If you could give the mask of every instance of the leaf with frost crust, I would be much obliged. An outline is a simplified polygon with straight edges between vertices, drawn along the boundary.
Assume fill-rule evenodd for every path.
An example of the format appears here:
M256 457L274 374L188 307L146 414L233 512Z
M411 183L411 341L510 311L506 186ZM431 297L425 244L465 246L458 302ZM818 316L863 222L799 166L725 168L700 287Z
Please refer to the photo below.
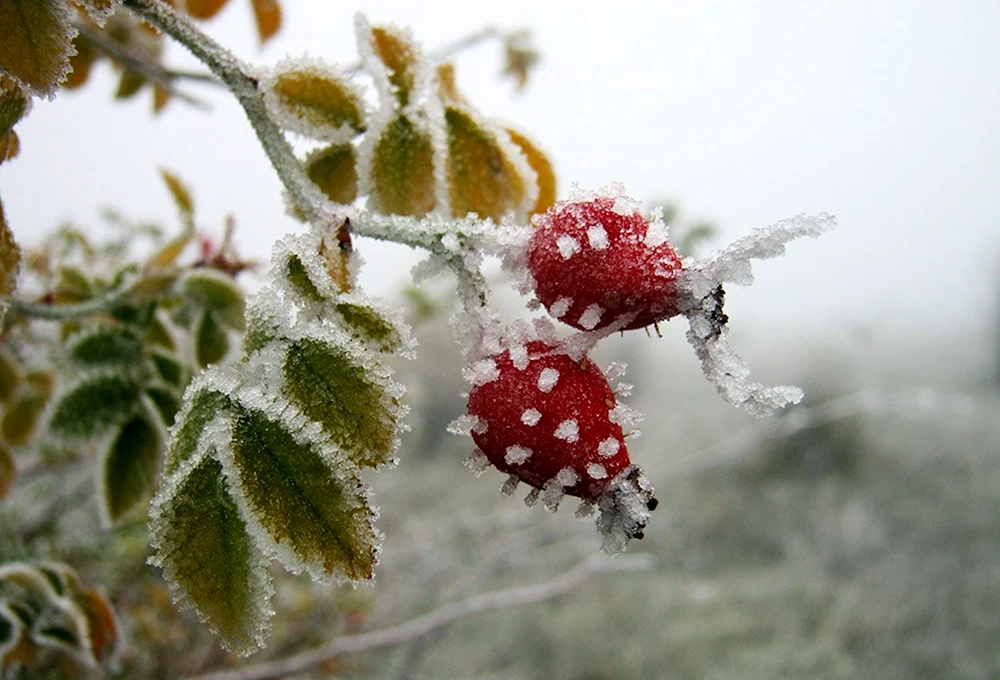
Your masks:
M347 77L334 68L318 64L306 64L290 61L278 65L272 74L262 80L261 87L266 104L276 120L281 126L310 138L342 143L347 142L365 127L365 111L362 98Z
M157 553L150 562L163 567L165 577L182 597L182 601L194 606L203 620L221 637L228 648L241 655L246 655L261 647L269 629L271 583L266 564L245 524L229 488L220 462L211 455L206 455L180 474L182 478L168 482L168 492L155 499L152 511L151 532Z
M69 70L69 58L73 51L72 41L77 32L72 24L72 9L66 0L3 0L0 4L0 71L5 72L19 82L31 93L37 96L53 96L58 86Z
M254 517L278 545L290 550L300 564L286 562L286 566L296 571L303 565L314 574L341 575L353 580L366 580L372 577L377 551L377 534L374 528L374 513L368 503L366 491L355 471L341 464L337 470L315 446L299 443L283 425L252 409L239 409L233 419L231 448L240 488Z

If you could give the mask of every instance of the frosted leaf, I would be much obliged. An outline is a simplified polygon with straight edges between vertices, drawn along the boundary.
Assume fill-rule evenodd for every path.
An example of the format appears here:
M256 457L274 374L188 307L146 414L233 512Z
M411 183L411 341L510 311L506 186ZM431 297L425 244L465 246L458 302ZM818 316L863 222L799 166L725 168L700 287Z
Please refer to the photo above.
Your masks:
M510 465L519 465L525 462L533 453L530 448L515 445L507 448L505 454L505 461Z
M487 384L499 378L500 372L495 361L491 359L483 359L463 368L463 377L474 386L479 386Z
M365 112L362 97L347 75L336 68L314 59L284 59L273 68L259 76L260 89L270 114L280 126L310 138L343 144L349 142L365 125Z
M559 297L556 301L550 308L549 311L553 318L560 319L567 313L573 304L573 298L567 297Z
M597 463L590 463L587 467L587 475L596 480L605 479L608 475L606 468L602 465Z
M464 463L473 473L477 477L482 475L484 471L490 467L490 463L487 457L482 451L477 448L469 454Z
M501 488L501 492L505 495L509 496L513 495L520 481L516 474L510 474L505 481Z
M559 379L559 372L556 368L546 367L540 372L537 383L539 390L544 393L548 393L552 391Z
M599 323L604 310L601 306L596 303L593 303L586 308L579 318L579 323L585 330L593 330L597 325Z
M564 234L557 239L556 244L560 254L563 259L566 260L570 259L573 255L581 251L581 245L579 241L571 236Z
M596 250L604 250L610 246L608 235L602 225L596 225L588 228L587 232L588 242L591 247Z
M541 420L541 413L535 409L526 409L521 416L521 422L529 426L534 426Z
M614 456L618 451L620 447L620 443L619 440L613 437L609 437L598 444L598 454L602 457L609 458Z
M557 438L568 442L569 443L576 443L579 439L579 430L578 421L571 419L560 422L553 435Z
M750 235L738 239L721 250L688 264L687 268L714 283L710 288L728 282L749 286L753 279L750 261L756 259L765 259L782 255L785 251L785 244L792 240L805 236L815 237L833 228L835 224L834 217L825 213L814 216L800 215L796 217L780 221L769 227L755 230Z

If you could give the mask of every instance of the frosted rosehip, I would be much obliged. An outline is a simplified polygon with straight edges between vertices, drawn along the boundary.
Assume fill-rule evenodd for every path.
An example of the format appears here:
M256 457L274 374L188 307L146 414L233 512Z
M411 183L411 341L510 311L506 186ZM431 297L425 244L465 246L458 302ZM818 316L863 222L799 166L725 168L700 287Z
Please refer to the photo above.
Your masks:
M529 247L529 268L536 284L535 295L553 317L581 330L598 330L617 323L621 330L641 328L681 313L677 278L682 269L681 258L667 241L667 230L661 220L650 221L639 212L635 202L623 196L605 196L559 202L536 220Z
M605 537L605 551L618 553L631 538L640 538L656 501L652 497L652 489L641 470L630 462L622 426L635 422L635 412L619 403L602 370L588 358L578 361L543 341L532 341L521 347L509 350L476 363L468 372L474 385L469 395L468 410L472 438L490 464L510 476L504 490L511 493L520 481L533 488L526 501L532 505L539 496L548 509L555 510L565 494L582 498L584 515L597 505L601 512L597 527Z

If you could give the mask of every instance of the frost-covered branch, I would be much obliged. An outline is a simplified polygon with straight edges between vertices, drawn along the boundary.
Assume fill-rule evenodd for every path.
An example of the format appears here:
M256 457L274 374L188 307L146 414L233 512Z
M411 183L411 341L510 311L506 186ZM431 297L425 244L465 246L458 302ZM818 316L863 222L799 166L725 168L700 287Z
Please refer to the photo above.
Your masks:
M477 595L461 601L447 604L425 615L386 629L362 634L340 637L317 649L290 657L233 670L196 676L188 680L267 680L301 672L319 665L333 657L347 653L354 653L411 642L419 639L457 621L493 610L504 609L545 601L570 593L595 576L603 573L640 571L649 570L652 561L649 555L634 555L610 560L606 558L592 557L554 579L534 585L518 587Z
M321 218L320 207L325 200L308 179L282 132L269 116L251 68L242 62L162 0L125 0L125 5L143 19L184 45L200 60L229 88L244 110L264 150L297 208L313 223L318 223Z
M17 299L12 300L10 312L19 316L57 321L62 321L90 316L99 313L108 311L126 300L131 291L131 285L113 290L106 294L77 304L59 304L33 303Z

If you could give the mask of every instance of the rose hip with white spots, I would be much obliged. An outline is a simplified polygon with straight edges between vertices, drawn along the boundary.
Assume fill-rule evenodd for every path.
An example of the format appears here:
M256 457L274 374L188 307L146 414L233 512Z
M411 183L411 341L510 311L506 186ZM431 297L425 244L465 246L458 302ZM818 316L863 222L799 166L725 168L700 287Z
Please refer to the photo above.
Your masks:
M527 343L528 365L518 369L508 350L478 362L468 403L468 424L474 441L489 463L509 476L503 490L512 494L519 481L533 488L525 502L532 504L539 498L553 512L565 494L582 498L581 513L587 515L595 505L602 511L597 525L604 537L605 552L620 552L631 538L640 538L656 501L652 497L652 489L641 470L630 462L622 426L634 422L635 412L617 403L615 394L601 369L587 357L577 361L555 347L538 340Z
M682 268L681 258L666 239L666 226L659 219L650 221L639 212L637 204L624 196L598 195L585 200L571 200L558 203L537 219L530 241L528 265L536 284L535 295L554 318L582 330L599 330L616 323L621 330L643 328L680 313L677 280Z

